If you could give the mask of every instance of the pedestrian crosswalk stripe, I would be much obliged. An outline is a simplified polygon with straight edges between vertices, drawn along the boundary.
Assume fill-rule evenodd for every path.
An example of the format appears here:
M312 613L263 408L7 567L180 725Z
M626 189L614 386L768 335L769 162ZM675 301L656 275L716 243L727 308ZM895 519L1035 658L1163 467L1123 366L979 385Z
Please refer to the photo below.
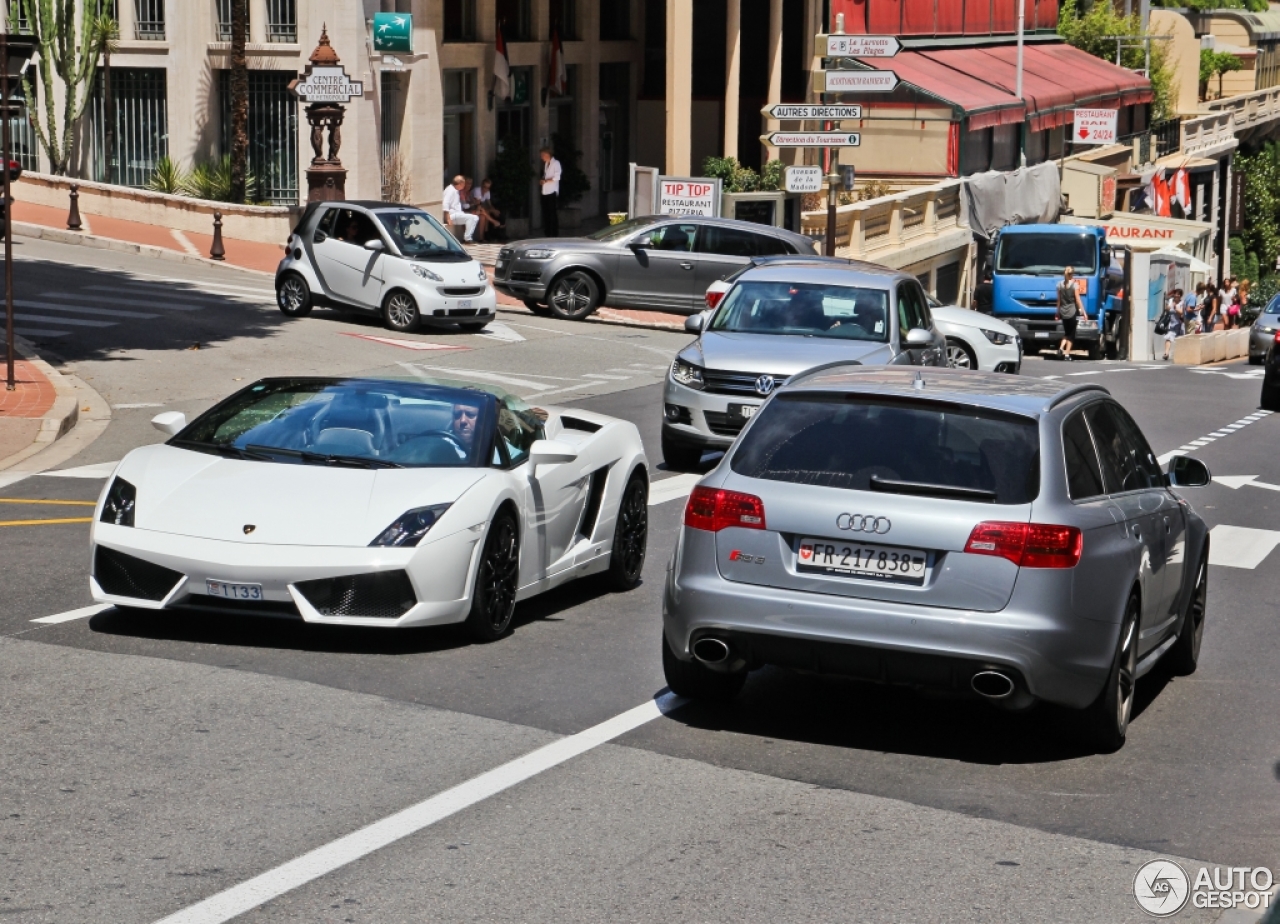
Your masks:
M103 328L114 326L116 322L97 321L72 318L50 317L50 316L16 312L14 318L21 321L33 321L66 326Z
M137 312L111 308L96 308L77 305L60 304L53 302L38 300L16 299L14 303L16 307L58 311L72 313L79 313L97 316L137 319L153 319L160 316L152 313Z
M95 295L86 295L82 293L54 292L41 293L41 298L65 301L84 300L95 304L118 305L132 307L148 307L171 311L198 311L210 306L198 305L172 304L168 302L162 302L156 301L169 293L155 293L145 300L138 298L117 298Z
M109 291L125 294L136 294L137 298L152 299L162 297L180 301L203 302L212 305L225 304L228 299L236 299L248 300L244 303L260 303L260 301L242 293L221 292L216 290L204 288L198 291L187 289L175 289L151 285L139 286L125 283L117 286L85 286L84 290ZM274 302L274 295L265 296Z
M1217 525L1210 530L1210 547L1209 564L1220 566L1247 569L1255 569L1268 557L1280 540L1280 532L1276 531L1223 525Z

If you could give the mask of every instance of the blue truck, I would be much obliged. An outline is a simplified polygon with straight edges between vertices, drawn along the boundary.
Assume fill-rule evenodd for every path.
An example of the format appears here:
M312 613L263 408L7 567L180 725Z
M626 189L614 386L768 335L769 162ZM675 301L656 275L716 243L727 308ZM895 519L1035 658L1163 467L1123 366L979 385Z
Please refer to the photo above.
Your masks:
M999 232L992 249L993 314L1016 328L1028 353L1046 345L1056 347L1062 335L1062 325L1056 318L1056 286L1066 266L1073 266L1086 314L1079 320L1075 343L1088 351L1089 358L1097 359L1112 339L1119 315L1117 294L1123 288L1123 271L1113 263L1103 227L1065 224L1009 225Z

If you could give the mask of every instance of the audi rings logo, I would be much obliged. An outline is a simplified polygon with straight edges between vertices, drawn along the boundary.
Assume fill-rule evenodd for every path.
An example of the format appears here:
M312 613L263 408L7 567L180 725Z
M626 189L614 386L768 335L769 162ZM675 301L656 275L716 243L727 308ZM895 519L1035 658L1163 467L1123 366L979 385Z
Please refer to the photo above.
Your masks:
M891 528L891 521L886 517L857 514L843 513L837 517L836 524L838 529L845 531L868 533L883 535L888 533Z
M755 389L757 393L763 396L768 396L774 389L776 384L774 378L770 375L765 374L758 377L755 382Z

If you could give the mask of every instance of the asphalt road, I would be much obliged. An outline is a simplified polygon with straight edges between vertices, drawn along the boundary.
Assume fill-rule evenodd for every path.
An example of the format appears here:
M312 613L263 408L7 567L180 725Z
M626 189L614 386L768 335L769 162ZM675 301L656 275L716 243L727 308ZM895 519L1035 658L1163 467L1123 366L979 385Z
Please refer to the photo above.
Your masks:
M228 618L126 617L113 611L51 624L31 620L87 607L87 523L0 528L0 863L0 914L17 921L154 922L261 875L253 901L181 920L385 922L427 920L1138 921L1131 885L1138 865L1159 855L1233 866L1278 866L1280 748L1273 731L1280 701L1275 597L1280 494L1239 480L1186 493L1217 533L1203 661L1194 677L1171 679L1159 669L1143 679L1127 745L1116 755L1092 755L1073 735L1072 717L1050 707L1011 717L983 706L772 670L757 672L732 708L665 707L583 735L661 694L660 588L683 506L678 500L654 506L644 584L627 595L574 584L519 606L515 632L495 645L473 646L448 629L377 632ZM160 436L147 422L162 409L196 413L259 375L379 372L471 375L544 403L575 404L636 421L656 464L661 375L686 335L504 315L495 335L390 335L373 322L325 311L291 322L273 310L264 277L24 240L16 290L25 307L27 336L112 407L104 432L56 469L0 487L0 520L85 517L88 507L11 503L15 500L93 501L103 484L103 465ZM1024 372L1104 385L1130 409L1159 453L1178 448L1256 413L1260 379L1243 364L1196 371L1162 365L1029 361ZM1280 417L1261 418L1197 448L1214 472L1280 486ZM372 852L343 837L415 805L396 838ZM507 764L543 745L582 751L525 778ZM351 862L280 865L331 844ZM1218 913L1186 910L1177 920L1214 921ZM434 822L443 800L459 810Z

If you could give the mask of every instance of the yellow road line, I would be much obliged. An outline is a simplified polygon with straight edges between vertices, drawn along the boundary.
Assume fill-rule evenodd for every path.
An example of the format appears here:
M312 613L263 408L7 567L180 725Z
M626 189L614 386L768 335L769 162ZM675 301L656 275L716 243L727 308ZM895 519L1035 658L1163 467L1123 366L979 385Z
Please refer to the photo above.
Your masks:
M74 518L52 519L0 521L0 527L25 526L63 524L91 523L93 521L91 517L89 518Z
M96 501L59 500L22 499L12 498L0 498L0 503L17 504L44 505L87 506L96 506Z

